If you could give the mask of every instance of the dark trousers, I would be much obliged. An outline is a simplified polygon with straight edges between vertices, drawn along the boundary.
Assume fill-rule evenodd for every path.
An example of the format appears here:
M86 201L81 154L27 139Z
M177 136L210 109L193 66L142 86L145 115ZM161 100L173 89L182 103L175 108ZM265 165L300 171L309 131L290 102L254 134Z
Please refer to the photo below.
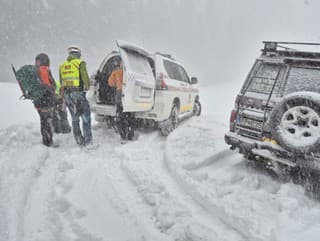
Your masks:
M86 145L92 142L91 120L91 116L90 107L87 99L86 98L85 92L76 91L72 91L64 94L65 102L68 108L72 118L72 124L74 137L78 145ZM80 118L81 116L82 122L83 136L80 127Z
M122 92L117 90L115 100L116 100L117 112L117 118L116 116L117 124L117 128L120 134L122 140L132 140L134 136L134 126L135 128L134 118L133 118L131 113L125 112L123 112L123 106L122 108L121 98Z
M51 125L52 117L52 111L50 110L42 110L38 108L38 110L37 108L40 117L41 129L42 140L43 144L47 146L51 146L53 142L53 134Z
M68 121L67 111L65 106L62 100L59 100L58 104L57 102L56 104L53 111L52 122L55 134L56 133L65 133L63 134L69 133L71 132L71 128Z

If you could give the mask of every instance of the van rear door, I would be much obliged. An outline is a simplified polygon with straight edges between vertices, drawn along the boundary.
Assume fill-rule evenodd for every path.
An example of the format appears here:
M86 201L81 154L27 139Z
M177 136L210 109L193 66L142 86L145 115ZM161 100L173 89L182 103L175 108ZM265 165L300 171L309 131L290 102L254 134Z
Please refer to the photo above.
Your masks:
M148 111L152 109L154 104L154 95L156 83L152 68L149 61L152 61L151 56L147 51L140 47L134 45L127 42L118 40L117 43L121 57L123 61L124 68L123 83L122 96L122 100L123 110L126 112L135 112Z

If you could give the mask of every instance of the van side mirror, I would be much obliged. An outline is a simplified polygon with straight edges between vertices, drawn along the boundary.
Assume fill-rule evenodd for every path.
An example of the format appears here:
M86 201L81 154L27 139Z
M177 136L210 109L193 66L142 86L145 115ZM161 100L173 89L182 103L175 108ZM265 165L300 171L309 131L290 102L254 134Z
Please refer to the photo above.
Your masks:
M198 81L197 77L192 77L191 80L191 84L197 84L198 82Z

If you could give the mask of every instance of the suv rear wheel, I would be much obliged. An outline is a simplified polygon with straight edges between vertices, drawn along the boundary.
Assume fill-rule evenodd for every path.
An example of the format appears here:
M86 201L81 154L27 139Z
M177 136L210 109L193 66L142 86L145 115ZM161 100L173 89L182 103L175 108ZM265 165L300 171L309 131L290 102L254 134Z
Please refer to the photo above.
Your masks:
M177 104L174 104L172 108L170 116L167 124L160 129L161 133L163 136L167 136L176 128L177 128L179 120L178 119L179 113L179 109Z
M195 100L194 106L193 109L193 114L196 116L200 116L201 114L202 109L201 104L199 100Z
M309 153L320 149L320 105L315 99L309 98L311 96L305 96L296 94L283 99L278 106L274 108L273 112L271 113L270 122L271 131L273 136L280 145L290 151L297 153Z

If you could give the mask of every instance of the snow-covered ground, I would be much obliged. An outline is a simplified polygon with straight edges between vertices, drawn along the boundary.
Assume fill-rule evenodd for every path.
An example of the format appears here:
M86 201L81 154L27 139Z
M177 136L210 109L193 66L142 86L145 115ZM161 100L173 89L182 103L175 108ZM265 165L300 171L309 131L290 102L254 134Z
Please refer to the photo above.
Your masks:
M249 167L240 155L230 151L224 143L223 136L227 129L229 112L232 106L235 95L225 87L205 88L202 93L204 112L202 116L184 121L168 138L161 137L158 132L141 132L137 141L121 145L118 135L113 131L93 125L94 141L101 144L98 149L89 151L80 148L75 144L72 135L58 135L54 137L61 147L54 149L44 147L41 143L38 117L30 102L17 100L20 93L18 87L13 84L0 84L1 107L0 138L0 241L111 241L156 241L160 240L195 241L244 241L248 240L311 241L319 240L320 232L320 204L306 197L302 187L288 183L283 184Z
M19 99L22 94L17 84L7 83L0 83L0 87L1 112L0 125L0 129L6 128L13 125L19 124L19 125L23 124L27 124L31 122L38 122L39 117L36 111L34 111L34 107L30 101L24 101Z

